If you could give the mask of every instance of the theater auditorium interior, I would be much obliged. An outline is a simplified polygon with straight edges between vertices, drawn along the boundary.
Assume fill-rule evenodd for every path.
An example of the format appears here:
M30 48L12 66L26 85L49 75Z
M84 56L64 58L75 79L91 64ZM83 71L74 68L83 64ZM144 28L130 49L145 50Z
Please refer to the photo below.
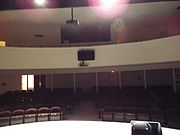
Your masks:
M0 128L0 132L7 127L20 126L37 123L66 122L92 121L100 123L107 123L126 124L135 121L159 122L163 128L180 130L180 0L1 0L0 3Z

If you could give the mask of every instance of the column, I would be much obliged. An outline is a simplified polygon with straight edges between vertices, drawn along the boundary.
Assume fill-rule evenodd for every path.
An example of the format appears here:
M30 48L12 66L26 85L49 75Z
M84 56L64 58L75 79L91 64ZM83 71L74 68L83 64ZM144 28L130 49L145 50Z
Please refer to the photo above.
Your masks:
M53 91L53 74L51 74L51 91Z
M142 71L144 72L143 75L144 75L143 80L144 78L144 89L147 89L147 81L146 74L146 70Z
M73 77L74 90L74 93L76 93L76 74L74 72Z
M96 71L96 90L97 94L99 90L98 87L99 87L98 84L98 73Z
M119 70L119 89L122 89L122 83L121 72Z
M28 76L30 75L27 75L27 92L29 89L29 77Z
M34 78L34 89L35 91L39 90L40 86L39 88L39 75L35 75Z
M176 75L174 67L172 70L173 80L173 87L175 94L177 92L176 81Z

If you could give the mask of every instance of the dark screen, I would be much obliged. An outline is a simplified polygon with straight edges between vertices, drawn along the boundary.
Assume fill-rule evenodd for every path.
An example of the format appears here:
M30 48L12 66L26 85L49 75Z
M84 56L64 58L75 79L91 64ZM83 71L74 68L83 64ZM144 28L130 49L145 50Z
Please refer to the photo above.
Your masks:
M94 60L95 58L94 50L79 50L78 53L78 59L79 61L84 60Z
M80 24L79 26L67 25L62 26L61 29L61 42L64 43L76 43L93 42L107 42L111 40L110 27L110 25L86 25Z

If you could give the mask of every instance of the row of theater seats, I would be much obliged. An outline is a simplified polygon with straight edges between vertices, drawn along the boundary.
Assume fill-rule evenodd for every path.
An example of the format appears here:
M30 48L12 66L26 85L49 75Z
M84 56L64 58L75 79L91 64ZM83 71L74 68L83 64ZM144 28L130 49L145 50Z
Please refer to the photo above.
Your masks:
M132 120L152 121L156 121L161 123L164 126L174 128L180 128L180 112L179 110L174 108L164 109L156 107L151 108L145 107L124 106L123 106L105 106L99 109L99 118L106 121L114 121L129 122Z
M172 89L164 87L160 87L152 89L147 89L139 88L135 87L137 88L128 88L120 90L119 89L109 88L103 89L97 94L96 103L97 107L100 108L104 106L119 106L117 105L124 106L134 106L138 107L141 106L150 107L154 107L173 108L178 108L179 106L177 95Z
M99 88L99 92L97 94L97 99L101 101L110 101L121 102L124 100L125 102L130 101L136 102L137 103L141 103L146 101L147 104L147 102L152 103L156 103L154 102L165 104L173 102L178 102L177 94L169 87L164 87L161 86L157 87L151 87L147 89L145 89L141 87L134 87L124 88L120 90L119 88L111 87L103 87Z
M72 90L70 89L62 90L60 89L52 91L48 89L40 89L42 90L32 91L28 90L28 91L17 90L13 91L9 91L4 94L0 96L0 110L4 108L12 111L12 108L21 108L26 109L30 107L35 107L35 109L37 105L45 106L49 106L47 107L54 105L60 106L64 108L72 106L75 102L75 98Z
M38 109L34 108L30 108L25 110L21 109L19 109L12 111L1 111L0 114L0 126L5 126L18 124L27 123L35 122L46 121L62 120L64 117L64 112L62 108L57 106L55 106L50 108L46 107L41 107Z
M168 86L158 86L160 87L156 86L157 87L153 86L155 87L149 87L148 90L152 96L153 96L156 101L167 104L167 103L174 102L178 102L178 93L175 93L172 87Z
M13 91L9 91L4 94L0 96L0 106L1 108L5 106L33 106L39 104L61 104L63 107L67 105L69 106L74 104L84 97L83 92L81 88L77 88L75 94L73 88L66 88L62 89L55 89L52 91L49 89L44 89L32 91L23 91L19 90ZM116 87L99 87L99 91L97 92L95 88L91 90L93 91L87 95L85 97L90 96L92 97L88 99L92 99L98 101L104 101L117 103L126 102L136 103L138 104L144 102L149 103L153 103L157 102L159 103L168 104L175 99L175 96L172 89L164 87L156 87L150 88L146 90L140 87L123 88L122 90Z
M116 121L129 122L132 120L139 120L156 121L160 122L163 126L175 128L180 128L180 107L178 102L176 93L169 87L164 87L161 86L157 87L153 87L146 89L138 87L124 88L121 90L117 88L110 87L102 88L100 89L96 99L96 105L99 110L99 118L103 120L112 121Z

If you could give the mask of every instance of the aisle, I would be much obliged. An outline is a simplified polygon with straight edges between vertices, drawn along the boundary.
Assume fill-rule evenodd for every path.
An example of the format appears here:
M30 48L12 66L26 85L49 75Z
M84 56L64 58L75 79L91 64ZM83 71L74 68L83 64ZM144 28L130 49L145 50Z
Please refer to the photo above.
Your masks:
M95 106L94 102L90 101L81 101L79 105L75 106L75 108L71 114L67 114L66 116L67 120L82 120L91 121L95 121L99 120L98 117L98 111Z

